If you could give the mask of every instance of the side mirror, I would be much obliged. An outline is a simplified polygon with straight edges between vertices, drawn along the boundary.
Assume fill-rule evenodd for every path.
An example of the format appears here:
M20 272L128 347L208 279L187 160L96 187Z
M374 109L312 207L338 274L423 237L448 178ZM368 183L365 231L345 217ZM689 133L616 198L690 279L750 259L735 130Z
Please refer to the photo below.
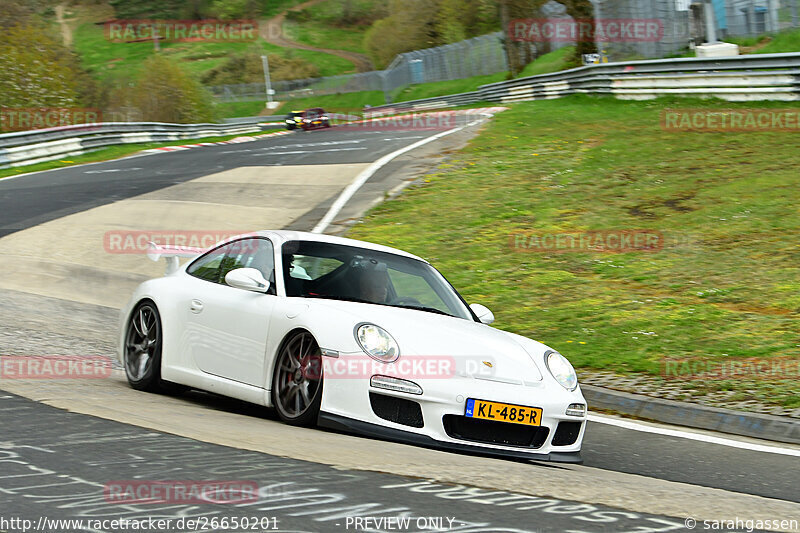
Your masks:
M266 293L269 289L270 283L264 278L262 272L253 268L238 268L227 273L225 277L225 282L232 287L245 290L262 293Z
M469 307L478 318L480 322L487 325L493 323L495 320L493 313L486 307L480 304L471 304Z

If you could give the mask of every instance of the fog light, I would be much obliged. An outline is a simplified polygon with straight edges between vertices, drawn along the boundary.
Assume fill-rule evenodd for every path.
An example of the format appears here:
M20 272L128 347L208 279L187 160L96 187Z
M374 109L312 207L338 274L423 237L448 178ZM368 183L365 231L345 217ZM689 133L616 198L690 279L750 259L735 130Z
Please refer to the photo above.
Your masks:
M566 410L566 415L571 416L583 417L586 413L586 405L579 403L573 403L568 406Z
M422 388L417 384L411 381L388 376L375 375L371 377L370 383L372 387L401 392L418 395L424 394Z

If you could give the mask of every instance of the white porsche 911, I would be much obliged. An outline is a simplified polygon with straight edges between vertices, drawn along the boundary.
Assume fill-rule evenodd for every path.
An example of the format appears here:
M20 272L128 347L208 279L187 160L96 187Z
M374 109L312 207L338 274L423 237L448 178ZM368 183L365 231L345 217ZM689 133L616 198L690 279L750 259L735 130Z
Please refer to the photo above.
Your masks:
M149 256L168 259L167 275L141 284L122 313L119 357L132 388L151 391L190 387L274 408L281 419L290 424L320 426L432 447L502 456L579 463L587 409L573 367L561 354L536 341L488 326L495 318L484 305L468 305L440 273L425 260L400 250L350 239L290 231L264 231L229 239L206 251L191 254L193 259L181 267L178 259L185 251L154 246Z

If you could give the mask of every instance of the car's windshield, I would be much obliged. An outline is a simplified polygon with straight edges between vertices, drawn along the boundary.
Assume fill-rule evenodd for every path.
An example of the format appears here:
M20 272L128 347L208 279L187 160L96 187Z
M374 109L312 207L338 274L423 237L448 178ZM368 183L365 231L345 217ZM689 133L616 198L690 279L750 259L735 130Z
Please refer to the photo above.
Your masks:
M287 296L344 300L415 309L467 319L473 319L462 299L436 269L422 261L394 254L356 247L312 241L291 241L284 244L282 250L283 273Z

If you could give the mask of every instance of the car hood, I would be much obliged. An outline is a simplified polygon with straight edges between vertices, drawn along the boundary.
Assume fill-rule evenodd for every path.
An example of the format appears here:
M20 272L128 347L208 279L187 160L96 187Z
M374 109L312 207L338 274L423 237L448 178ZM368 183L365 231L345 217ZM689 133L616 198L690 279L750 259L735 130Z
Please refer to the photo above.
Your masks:
M367 322L379 326L391 334L400 347L401 357L452 357L455 361L459 374L476 378L515 383L542 381L543 353L549 349L544 345L532 340L505 332L477 322L418 310L354 302L306 299L309 305L317 308L328 316L347 323L351 332L359 324ZM355 351L347 350L351 353L362 353L354 342Z

